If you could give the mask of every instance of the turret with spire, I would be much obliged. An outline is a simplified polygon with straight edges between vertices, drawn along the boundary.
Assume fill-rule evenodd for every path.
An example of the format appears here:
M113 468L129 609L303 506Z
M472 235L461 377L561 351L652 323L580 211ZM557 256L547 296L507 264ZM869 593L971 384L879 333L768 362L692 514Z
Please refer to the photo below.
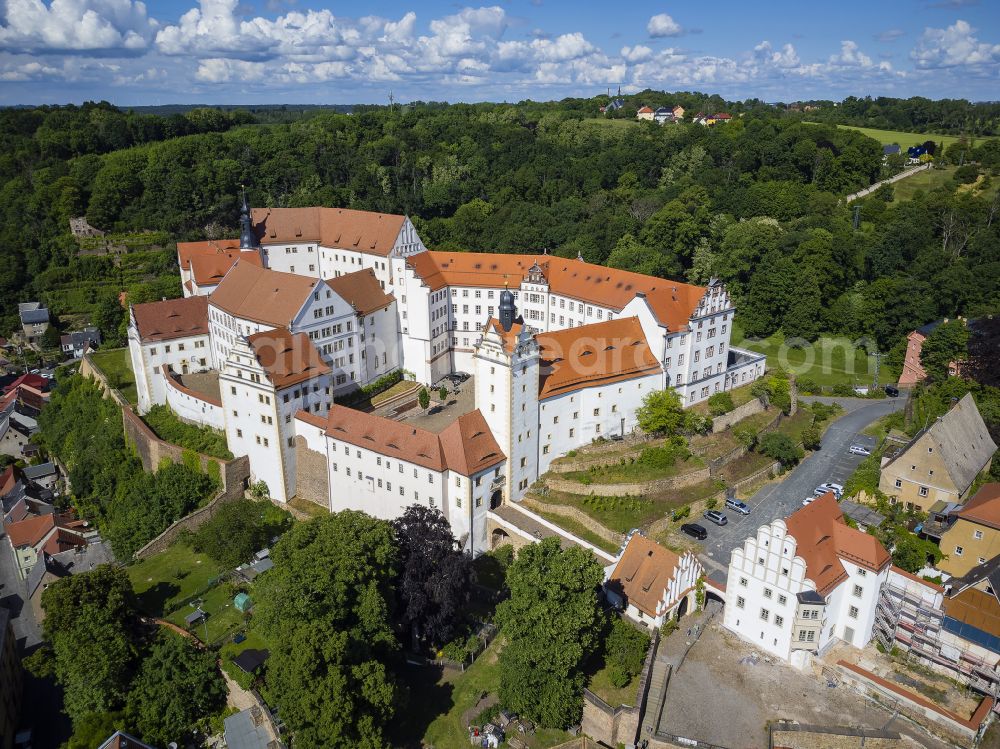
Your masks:
M259 249L259 241L254 231L250 214L245 187L241 185L242 195L242 202L240 220L240 250L254 250Z
M516 310L513 293L508 289L505 281L505 289L500 293L499 308L499 321L501 326L506 332L510 331L514 323L516 315Z

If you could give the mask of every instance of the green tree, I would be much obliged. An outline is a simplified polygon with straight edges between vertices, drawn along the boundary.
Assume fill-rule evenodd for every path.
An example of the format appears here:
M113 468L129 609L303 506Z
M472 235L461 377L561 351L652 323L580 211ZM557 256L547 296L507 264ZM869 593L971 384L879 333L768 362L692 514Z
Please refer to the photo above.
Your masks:
M814 424L813 424L803 430L802 436L803 448L810 450L818 450L821 446L821 436L819 428Z
M206 553L225 568L231 568L249 560L255 552L267 546L270 539L284 532L292 523L288 514L271 503L246 499L238 499L220 505L211 519L192 534L192 546L197 551Z
M900 527L895 534L891 555L895 564L907 572L916 573L921 569L929 564L935 564L942 558L943 554L937 545L929 541L924 540Z
M220 709L225 702L226 688L212 653L195 648L191 641L174 633L162 632L153 643L128 693L125 711L126 720L144 740L155 745L165 746L172 741L181 742L191 738L192 728L201 720Z
M963 361L967 356L970 334L964 320L952 320L941 324L935 328L923 343L920 354L921 365L931 379L938 381L948 378L950 363Z
M391 526L360 512L346 511L295 524L271 551L276 566L259 580L255 589L258 600L252 624L273 644L267 665L266 692L269 703L278 706L299 747L363 747L373 749L389 746L384 734L401 696L389 666L397 658L398 646L392 624L399 555Z
M814 273L810 270L806 270L799 273L795 293L791 295L791 300L786 309L782 322L782 329L787 339L794 338L800 338L812 342L819 336L823 303L819 286Z
M793 441L788 435L778 432L770 432L762 437L759 441L758 452L780 462L785 466L791 466L798 462L803 456L802 450Z
M579 721L582 707L581 695L584 684L582 664L598 645L600 625L597 591L604 575L600 565L592 555L579 548L561 549L558 538L546 538L540 543L524 547L508 571L507 581L512 595L497 608L496 619L506 643L499 656L500 676L499 695L503 704L544 726L562 728Z
M418 393L418 403L420 407L425 410L429 407L430 403L430 397L429 393L425 387L421 387L420 391Z
M130 580L124 569L102 564L92 571L63 578L49 586L42 594L42 604L45 614L43 628L45 639L51 645L55 677L64 692L64 707L75 722L89 714L113 711L121 707L128 692L134 671L138 663L140 623L134 604L134 596Z
M438 396L440 401L446 401L448 397L449 391L445 385L441 385L438 392Z
M679 394L672 388L649 392L643 399L642 405L636 411L637 420L641 429L650 434L664 434L669 436L679 434L684 426L686 419Z
M649 636L621 618L613 617L611 623L610 629L605 642L605 662L609 672L609 679L614 687L620 688L625 686L641 671L649 645Z
M722 391L714 393L709 397L707 402L710 413L714 416L719 416L732 411L735 407L731 394L727 391Z
M101 297L93 314L93 322L100 330L103 344L111 347L122 346L125 342L124 329L126 318L125 311L119 300L117 292L111 292L105 294Z
M748 450L753 449L757 442L758 434L756 430L749 426L745 425L738 425L733 428L732 432L734 437L742 446Z
M63 745L63 749L92 749L101 745L117 730L123 729L124 725L121 713L102 712L87 714L75 721L73 725L73 734L67 742Z
M665 277L679 272L679 264L671 263L669 258L657 251L639 242L630 234L626 234L620 238L605 262L608 267L622 269L654 276Z

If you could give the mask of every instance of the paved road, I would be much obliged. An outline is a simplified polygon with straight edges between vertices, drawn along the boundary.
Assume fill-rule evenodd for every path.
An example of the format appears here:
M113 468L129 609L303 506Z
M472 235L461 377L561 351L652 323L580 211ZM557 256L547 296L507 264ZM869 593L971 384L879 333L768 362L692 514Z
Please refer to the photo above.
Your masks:
M864 457L849 454L849 447L856 443L872 448L876 440L859 433L870 423L891 412L902 409L906 398L887 399L874 401L853 398L839 399L822 398L825 403L835 400L845 407L845 413L829 427L823 437L821 449L811 454L782 481L765 485L749 499L743 498L752 508L750 515L744 516L730 510L726 512L729 524L720 528L704 519L696 521L708 529L708 538L703 545L703 553L699 555L711 579L725 583L726 571L732 549L754 534L757 528L775 519L787 516L802 506L802 500L812 495L815 488L825 482L844 483Z

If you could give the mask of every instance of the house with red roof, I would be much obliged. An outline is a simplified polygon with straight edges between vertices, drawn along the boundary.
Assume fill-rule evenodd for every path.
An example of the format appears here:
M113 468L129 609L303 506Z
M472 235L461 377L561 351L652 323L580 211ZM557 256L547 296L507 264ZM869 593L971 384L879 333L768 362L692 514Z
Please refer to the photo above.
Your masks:
M651 107L647 106L643 106L637 110L636 119L639 120L654 121L654 111Z
M47 514L30 516L20 521L7 524L4 529L13 552L20 577L24 579L43 553L54 555L70 549L86 547L88 543L87 535L94 535L88 530L86 522L78 520L68 515Z
M818 654L837 640L861 649L871 640L881 588L890 573L891 556L878 539L848 525L833 493L829 492L783 519L777 519L758 528L756 534L732 551L728 572L724 626L761 650L803 668L809 663L811 655Z

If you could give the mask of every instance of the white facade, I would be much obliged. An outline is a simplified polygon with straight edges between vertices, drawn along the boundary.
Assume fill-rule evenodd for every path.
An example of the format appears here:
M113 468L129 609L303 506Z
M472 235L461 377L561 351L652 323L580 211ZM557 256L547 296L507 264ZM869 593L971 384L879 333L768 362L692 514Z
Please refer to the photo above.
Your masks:
M221 402L216 402L200 393L191 390L180 385L175 379L164 373L162 369L157 374L162 381L165 394L166 403L181 420L195 424L207 426L221 431L225 429L225 417Z
M284 502L294 496L296 481L294 416L299 410L321 415L326 413L332 400L331 374L323 374L283 387L274 386L268 373L258 362L256 355L247 341L241 339L235 343L220 373L220 389L226 422L225 428L228 445L234 456L249 456L252 482L266 481L271 498Z
M304 440L307 448L325 456L329 494L329 511L334 512L348 509L361 510L375 517L391 520L401 516L407 507L417 504L440 510L448 521L455 537L470 554L477 555L488 550L487 517L496 480L502 479L506 463L502 462L468 475L447 466L440 468L387 455L352 442L327 435L321 425L300 416L296 420L296 434Z
M142 341L134 316L130 316L128 335L129 354L137 388L139 413L147 413L153 405L167 403L166 384L160 368L165 366L178 373L183 374L207 371L215 367L209 336L205 334L177 337L165 340Z
M830 590L819 593L797 539L789 533L784 520L778 519L759 528L755 537L749 538L732 552L728 572L724 626L755 646L794 665L803 666L808 660L808 654L823 651L835 638L862 649L871 639L880 588L888 575L889 563L879 570L867 569L841 556L839 561L846 573Z

